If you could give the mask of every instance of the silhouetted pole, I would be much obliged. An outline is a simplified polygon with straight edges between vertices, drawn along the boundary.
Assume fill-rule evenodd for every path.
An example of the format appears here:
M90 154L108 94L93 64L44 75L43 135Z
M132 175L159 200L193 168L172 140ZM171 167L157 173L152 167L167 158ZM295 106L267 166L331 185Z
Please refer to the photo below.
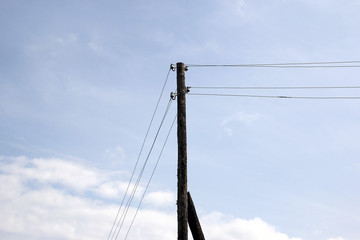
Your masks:
M177 206L178 228L178 240L188 240L188 210L187 187L187 149L186 126L186 105L185 96L186 92L185 79L185 65L181 62L176 63L177 69L177 117L178 127L177 131L178 143L178 185Z
M196 212L195 206L193 202L189 191L188 194L188 220L190 229L194 240L205 240L204 234L203 234L201 226Z

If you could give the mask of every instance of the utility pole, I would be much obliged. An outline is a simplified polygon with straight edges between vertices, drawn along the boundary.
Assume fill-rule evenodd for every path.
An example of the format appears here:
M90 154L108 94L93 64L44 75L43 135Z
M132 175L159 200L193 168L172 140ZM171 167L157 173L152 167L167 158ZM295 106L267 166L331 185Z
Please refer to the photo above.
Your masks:
M203 234L199 219L198 218L196 211L195 206L191 197L191 195L189 191L188 193L188 220L190 229L194 240L205 240L204 234Z
M181 62L176 63L177 75L177 119L178 127L177 131L178 143L178 185L177 206L178 228L178 240L188 240L188 209L187 186L187 149L186 126L186 104L185 97L186 93L185 78L185 65Z

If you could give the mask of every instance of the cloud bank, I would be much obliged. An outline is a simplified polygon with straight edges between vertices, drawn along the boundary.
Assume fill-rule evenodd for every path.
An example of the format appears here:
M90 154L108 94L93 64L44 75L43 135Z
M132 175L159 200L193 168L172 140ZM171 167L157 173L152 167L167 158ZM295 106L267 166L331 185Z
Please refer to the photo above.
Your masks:
M108 235L118 208L117 204L124 193L126 183L115 179L115 172L103 171L83 164L62 159L15 157L0 157L0 212L0 233L2 240L37 239L53 239L57 240L66 239L106 239ZM127 239L161 239L176 239L176 206L175 193L168 191L157 191L147 193L144 203L146 207L140 210ZM280 232L274 227L258 218L250 219L242 219L215 212L200 216L206 239L212 240L218 239L229 240L237 239L256 240L301 240L301 238L292 237ZM121 230L118 239L124 239L133 216L135 212L135 208L130 208L128 217ZM339 237L328 240L346 240ZM165 209L164 206L174 206Z

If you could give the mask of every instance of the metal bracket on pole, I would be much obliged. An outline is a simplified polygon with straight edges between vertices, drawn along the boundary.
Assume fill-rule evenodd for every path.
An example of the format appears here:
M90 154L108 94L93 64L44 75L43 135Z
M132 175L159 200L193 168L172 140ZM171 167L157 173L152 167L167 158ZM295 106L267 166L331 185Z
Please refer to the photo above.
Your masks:
M175 71L175 65L174 64L170 64L170 70Z

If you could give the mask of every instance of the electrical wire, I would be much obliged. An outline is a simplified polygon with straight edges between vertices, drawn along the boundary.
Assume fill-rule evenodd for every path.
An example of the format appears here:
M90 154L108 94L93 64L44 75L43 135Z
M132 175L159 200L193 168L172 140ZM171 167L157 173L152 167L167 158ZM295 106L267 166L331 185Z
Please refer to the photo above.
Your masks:
M355 63L360 63L360 61L356 60L357 61L350 61L318 62L301 62L295 63L297 62L289 63L270 63L248 64L188 64L185 66L192 67L250 67L271 68L337 68L360 67L360 66ZM354 64L356 65L333 65L335 64Z
M170 99L168 103L167 107L164 114L159 127L156 134L148 154L141 170L133 189L131 194L128 200L124 210L118 222L116 229L117 229L117 233L115 239L116 240L118 237L126 217L132 201L133 199L139 184L144 171L147 164L150 156L152 152L154 146L156 142L158 136L163 124L171 105L172 101L172 99Z
M295 96L278 96L260 95L244 95L230 94L226 94L208 93L188 93L188 95L207 96L219 96L238 97L259 98L273 98L292 99L324 99L322 100L331 99L360 99L360 97L342 97L344 96L336 97L331 97L333 96L327 97L317 97Z
M119 214L123 205L124 201L126 197L133 178L138 165L139 161L141 155L146 141L151 127L156 113L161 99L166 85L168 80L171 69L171 64L167 74L157 102L156 106L153 113L148 127L139 153L134 168L132 172L131 177L127 186L125 193L123 197L120 205L117 212L115 219L113 223L109 234L107 238L107 240L111 239L110 238L110 236L112 240L114 236L113 229L114 231L114 227L118 219ZM115 229L114 233L116 231Z
M132 201L133 199L141 179L143 173L154 146L159 133L161 129L163 123L169 110L172 101L170 99L159 127L153 142L143 166L138 177L131 194L127 202L125 209L122 214L118 223L117 228L119 228L115 239L116 240L120 232L126 217ZM120 224L121 222L121 226Z
M187 67L235 67L254 68L356 68L360 67L360 65L190 65Z
M177 114L176 114L173 121L166 138L156 163L154 167L151 175L149 179L145 189L142 195L141 199L139 203L136 211L131 223L124 239L125 240L126 240L130 231L132 227L136 217L140 208L146 192L149 186L155 172L157 168L158 164L160 160L164 149L168 140L170 134L172 130L174 124L177 117Z
M272 87L268 86L262 87L252 87L254 86L246 87L225 87L219 86L209 87L197 86L195 87L190 87L188 88L195 89L232 89L251 90L274 90L279 89L277 90L288 89L295 89L293 90L300 89L359 89L360 87L360 86L296 86L290 87L292 86L280 87Z

